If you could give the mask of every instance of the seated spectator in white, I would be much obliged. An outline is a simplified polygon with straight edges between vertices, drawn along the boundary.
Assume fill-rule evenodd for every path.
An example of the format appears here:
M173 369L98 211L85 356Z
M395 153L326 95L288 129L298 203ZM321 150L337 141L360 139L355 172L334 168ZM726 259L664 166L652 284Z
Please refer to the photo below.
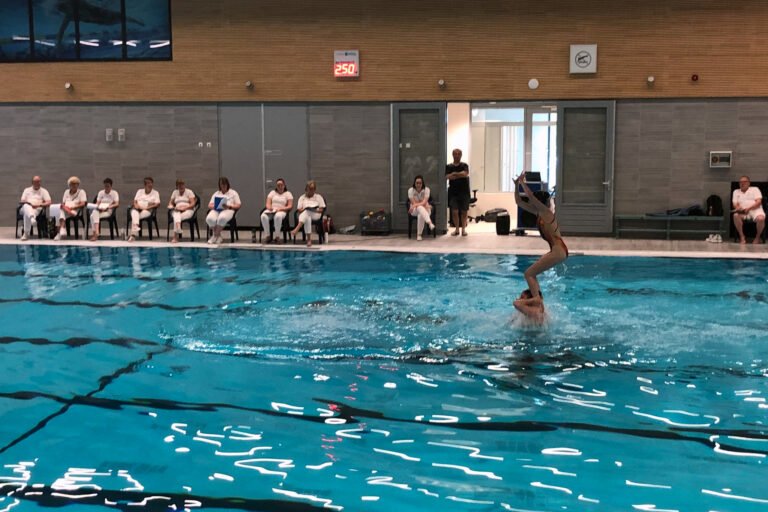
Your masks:
M221 231L233 217L236 211L240 209L241 205L240 197L236 191L230 188L229 180L225 177L219 177L219 190L213 194L208 206L210 210L206 218L206 222L213 232L212 236L208 241L209 244L222 243Z
M739 181L739 189L734 190L732 198L733 214L733 220L740 237L740 243L745 245L746 241L743 231L743 223L745 219L756 223L756 235L753 241L754 244L759 244L761 235L765 225L765 213L762 207L762 194L759 188L750 186L751 182L749 176L742 176Z
M108 218L112 216L115 208L119 207L119 195L116 191L112 189L113 182L110 178L106 178L103 182L104 186L104 190L100 191L97 196L95 204L95 208L91 211L90 219L92 234L89 241L97 241L99 238L100 220L104 218Z
M274 240L279 243L281 242L279 235L281 231L283 221L293 207L294 199L292 193L288 191L285 181L280 177L276 182L276 188L269 193L266 200L266 208L261 215L261 224L266 236L266 244L274 241L270 235L270 222L273 222L275 235Z
M131 234L128 241L133 243L140 229L140 220L150 217L153 210L160 205L160 197L158 192L153 189L153 179L150 177L144 177L144 188L138 190L134 198L133 205L130 211L131 219Z
M182 233L181 226L182 221L190 219L194 215L195 201L195 195L193 191L186 188L184 180L180 178L176 180L176 188L173 192L169 201L168 208L171 212L173 221L174 236L172 240L173 243L178 243L180 234Z
M424 186L424 181L422 175L417 175L414 180L413 185L408 191L408 197L410 202L409 211L410 215L417 217L417 241L422 241L422 233L426 223L433 231L435 227L431 220L431 211L432 207L429 203L430 193L430 189Z
M322 196L316 192L316 185L314 181L308 181L305 187L305 193L298 200L297 210L299 213L298 223L294 230L290 233L295 236L303 226L307 240L306 244L309 248L312 244L311 238L312 222L320 219L326 207L326 204Z
M37 225L37 216L41 213L43 209L51 204L51 198L47 190L41 186L41 178L35 175L32 179L32 186L24 189L20 201L22 205L21 211L23 218L23 231L21 239L23 241L27 240L31 229Z
M65 228L66 219L77 216L81 208L84 208L87 204L86 192L79 188L80 184L80 180L75 175L68 179L67 183L69 188L64 192L59 212L59 233L55 236L54 240L59 241L61 237L66 235L66 226Z

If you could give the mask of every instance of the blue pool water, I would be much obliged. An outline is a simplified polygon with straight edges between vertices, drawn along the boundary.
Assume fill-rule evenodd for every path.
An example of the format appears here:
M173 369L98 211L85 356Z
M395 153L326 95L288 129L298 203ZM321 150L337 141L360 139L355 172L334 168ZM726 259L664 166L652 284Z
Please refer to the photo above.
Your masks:
M768 357L768 261L574 257L541 278L551 320L545 328L526 326L509 305L525 286L521 273L534 259L509 255L421 255L345 252L255 252L222 250L0 246L0 511L36 510L68 504L66 510L234 510L459 511L768 510L768 491L763 487L768 449Z

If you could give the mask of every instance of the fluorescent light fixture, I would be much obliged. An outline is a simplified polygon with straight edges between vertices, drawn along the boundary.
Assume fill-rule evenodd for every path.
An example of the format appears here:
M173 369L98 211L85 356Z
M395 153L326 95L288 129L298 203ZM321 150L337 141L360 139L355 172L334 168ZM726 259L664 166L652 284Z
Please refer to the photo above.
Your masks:
M99 47L99 41L98 39L84 40L81 39L79 44L94 47Z
M127 42L126 40L126 45L133 47L137 47L138 43L140 43L140 41L138 40L128 40Z
M12 38L13 41L28 41L31 39L28 37L22 36L18 36L14 35Z
M171 45L169 40L153 40L151 41L150 42L150 48L158 48L167 46Z
M55 43L54 42L39 40L35 40L35 43L51 47L55 47Z
M121 40L110 40L109 43L110 43L114 46L119 46L123 45L123 41Z

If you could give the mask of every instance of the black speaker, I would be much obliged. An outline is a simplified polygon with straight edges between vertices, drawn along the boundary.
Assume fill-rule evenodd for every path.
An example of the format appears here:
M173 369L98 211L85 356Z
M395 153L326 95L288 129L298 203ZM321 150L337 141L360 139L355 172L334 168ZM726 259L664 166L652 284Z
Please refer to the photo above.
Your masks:
M509 235L510 231L510 216L506 213L502 214L499 214L496 219L496 231L497 235Z

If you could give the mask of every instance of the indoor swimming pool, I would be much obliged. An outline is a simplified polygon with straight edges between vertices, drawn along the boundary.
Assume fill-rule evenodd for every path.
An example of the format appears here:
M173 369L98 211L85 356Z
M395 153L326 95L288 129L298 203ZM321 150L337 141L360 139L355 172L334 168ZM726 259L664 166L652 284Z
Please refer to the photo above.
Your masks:
M762 486L768 451L768 280L768 261L574 256L541 278L550 320L543 329L524 324L510 305L526 285L521 273L535 258L512 255L408 254L378 252L240 251L227 249L22 246L5 245L0 254L0 512L38 510L67 505L66 510L426 511L768 510L768 491Z

